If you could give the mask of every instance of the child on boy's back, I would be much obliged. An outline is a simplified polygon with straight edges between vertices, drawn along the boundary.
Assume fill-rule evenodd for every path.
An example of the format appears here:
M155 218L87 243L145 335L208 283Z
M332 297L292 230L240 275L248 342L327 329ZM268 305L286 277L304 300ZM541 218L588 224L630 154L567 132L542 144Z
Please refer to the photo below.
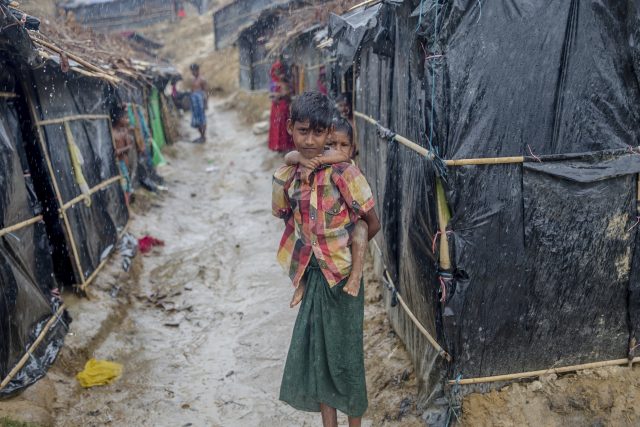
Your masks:
M368 226L368 238L372 238L380 228L370 187L362 174L354 165L344 162L328 165L319 165L303 180L301 165L280 167L274 174L272 200L273 214L285 221L285 229L278 252L278 260L288 272L295 286L299 285L304 276L305 290L295 324L280 391L280 399L300 410L321 412L324 426L337 426L336 408L348 415L350 426L359 426L367 404L362 336L364 303L363 291L358 290L356 298L343 290L354 268L350 249L356 224L361 218ZM322 154L332 127L333 108L327 97L317 92L308 92L299 96L292 104L288 130L300 155L307 162Z
M317 168L323 165L328 165L346 162L352 163L355 156L355 146L353 142L353 130L348 120L342 117L333 118L333 130L328 137L328 142L323 153L311 160L307 160L297 151L292 151L285 156L285 164L290 165L299 165L303 167L302 178L308 181L309 175ZM368 226L366 222L360 219L356 224L353 234L351 247L352 259L352 270L348 281L343 290L354 297L358 296L364 265L364 258L367 244ZM302 281L295 290L290 306L293 307L301 301L304 293L304 282Z

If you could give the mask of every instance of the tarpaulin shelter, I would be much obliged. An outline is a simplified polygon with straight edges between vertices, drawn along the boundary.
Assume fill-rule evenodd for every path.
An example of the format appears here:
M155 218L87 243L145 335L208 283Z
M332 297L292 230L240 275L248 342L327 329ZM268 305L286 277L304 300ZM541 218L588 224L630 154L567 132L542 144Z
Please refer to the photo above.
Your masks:
M131 30L158 22L176 19L179 1L175 0L70 0L59 5L67 13L72 12L77 22L98 32L109 32Z
M640 237L638 205L640 161L640 90L638 86L638 9L634 2L566 1L535 2L528 0L484 2L387 1L334 18L330 30L338 73L355 66L354 103L360 162L378 202L384 232L374 241L390 292L386 295L391 321L412 355L421 384L421 405L454 406L458 396L519 378L636 361L640 257L635 243ZM436 411L431 421L443 425L452 412L438 419Z
M279 5L290 3L291 0L236 0L215 11L213 15L213 28L215 48L220 49L233 45L237 41L241 31L252 25L258 18L261 14L263 10Z
M0 41L0 397L8 396L38 380L54 360L63 343L67 328L64 312L64 307L52 292L58 285L53 273L53 266L44 218L46 205L39 199L34 182L40 171L30 157L28 139L30 134L25 117L29 115L19 79L24 70L35 64L37 56L32 49L24 28L12 24L17 22L6 5L0 4L0 26L4 29Z
M240 31L237 36L240 58L240 87L249 90L267 90L270 84L270 68L280 54L284 55L295 92L316 89L320 72L332 61L316 48L319 41L316 36L322 36L331 11L340 12L351 2L335 1L323 1L323 7L319 8L317 2L313 3L306 1L292 1L276 4L264 9L253 21Z

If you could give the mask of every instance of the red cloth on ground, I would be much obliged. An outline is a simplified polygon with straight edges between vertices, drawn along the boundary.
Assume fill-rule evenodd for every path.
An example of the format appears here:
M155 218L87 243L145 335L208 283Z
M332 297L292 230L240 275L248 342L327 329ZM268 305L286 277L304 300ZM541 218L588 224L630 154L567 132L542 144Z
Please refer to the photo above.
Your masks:
M138 246L141 253L145 254L151 251L154 246L164 246L164 241L155 238L151 236L144 236L138 240Z
M286 125L289 118L289 102L284 99L277 100L279 101L272 102L269 133L269 148L274 151L287 152L295 149L292 138L288 133Z

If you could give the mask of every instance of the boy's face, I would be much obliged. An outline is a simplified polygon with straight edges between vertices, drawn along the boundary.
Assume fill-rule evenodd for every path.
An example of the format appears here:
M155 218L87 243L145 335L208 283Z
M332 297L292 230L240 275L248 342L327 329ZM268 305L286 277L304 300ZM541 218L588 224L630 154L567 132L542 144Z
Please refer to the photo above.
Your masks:
M311 159L323 153L323 151L330 133L330 129L311 129L309 121L300 122L296 121L295 123L290 120L287 123L287 127L288 133L292 136L294 144L303 157L307 159Z
M339 101L336 106L339 112L343 118L349 118L350 114L350 108L349 104L345 101Z
M353 146L349 137L345 132L335 131L328 137L328 146L332 149L340 152L350 157L353 157Z

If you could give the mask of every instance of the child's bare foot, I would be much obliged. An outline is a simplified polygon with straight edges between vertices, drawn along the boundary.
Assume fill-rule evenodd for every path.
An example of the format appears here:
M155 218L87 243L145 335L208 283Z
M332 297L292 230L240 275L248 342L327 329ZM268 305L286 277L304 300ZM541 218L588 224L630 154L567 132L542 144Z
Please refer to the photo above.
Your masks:
M359 293L360 289L360 278L352 277L351 276L348 280L347 284L343 287L343 291L348 294L354 297L357 297Z
M302 299L304 295L305 287L304 283L301 282L295 290L292 299L290 303L290 307L292 308L299 304Z

